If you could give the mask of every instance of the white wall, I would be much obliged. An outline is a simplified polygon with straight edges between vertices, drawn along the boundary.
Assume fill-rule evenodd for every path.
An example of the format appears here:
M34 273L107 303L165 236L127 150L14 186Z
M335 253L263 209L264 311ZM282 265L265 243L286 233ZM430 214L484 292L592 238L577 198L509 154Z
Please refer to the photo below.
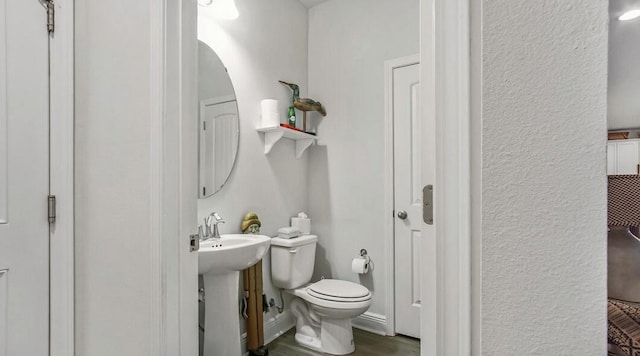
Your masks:
M233 21L211 19L208 28L211 40L208 44L213 48L227 68L237 95L240 119L240 147L235 168L226 186L210 198L199 200L199 221L213 211L217 211L228 223L221 226L221 233L239 232L242 218L249 211L257 212L263 224L261 232L272 236L281 226L288 226L290 216L307 208L306 186L307 176L307 158L296 159L293 141L283 140L277 144L269 155L264 154L264 137L255 130L260 124L260 100L268 98L280 99L280 111L284 122L291 97L290 89L279 83L279 79L291 81L300 85L303 91L307 88L307 56L306 52L307 32L307 9L296 0L274 0L267 4L263 1L254 0L237 3L240 17Z
M640 90L640 67L637 60L640 56L640 20L619 21L618 17L627 11L637 7L637 2L629 0L617 0L609 2L610 19L609 30L609 61L608 66L609 70L608 83L608 129L640 128L640 101L637 94Z
M150 130L152 119L152 109L150 15L152 6L150 1L97 1L76 1L75 31L75 94L75 281L76 355L107 356L152 356L153 308L150 301L155 299L151 289L152 244L155 240L151 234L151 147Z
M419 53L419 13L417 0L354 0L346 1L332 0L311 8L309 12L309 91L301 94L321 101L329 114L321 119L314 118L322 145L311 149L309 164L309 214L312 221L312 230L320 236L316 258L315 279L324 276L362 283L372 291L374 297L369 312L385 316L385 293L390 286L385 285L385 249L384 222L387 217L384 213L384 61ZM378 268L368 275L360 276L351 272L351 260L362 248L366 248Z
M480 196L480 216L474 216L474 266L482 271L473 275L480 284L476 283L474 337L475 355L550 355L554 354L591 355L606 355L606 163L607 1L588 2L571 0L556 3L519 0L491 0L474 9L474 31L481 31L481 36L474 36L474 101L473 120L482 124L474 126L475 148L480 150L481 167L475 179L481 179Z
M220 226L221 233L239 233L242 219L247 212L255 211L262 221L261 234L274 236L278 228L289 225L291 216L308 209L307 190L307 153L299 159L295 159L295 145L293 141L284 139L277 143L268 155L264 155L264 136L255 130L260 124L260 100L270 98L279 99L282 122L285 122L288 107L291 101L291 91L277 80L283 80L297 83L304 94L307 88L307 9L297 0L245 0L236 2L240 16L237 20L218 20L212 17L205 23L206 33L201 39L213 48L227 68L236 92L240 119L240 145L236 165L226 185L213 196L198 201L198 222L215 210L226 220L226 224ZM264 293L280 302L277 291L271 284L270 272L270 256L266 255L263 266ZM264 316L266 321L275 316L277 312L274 308Z

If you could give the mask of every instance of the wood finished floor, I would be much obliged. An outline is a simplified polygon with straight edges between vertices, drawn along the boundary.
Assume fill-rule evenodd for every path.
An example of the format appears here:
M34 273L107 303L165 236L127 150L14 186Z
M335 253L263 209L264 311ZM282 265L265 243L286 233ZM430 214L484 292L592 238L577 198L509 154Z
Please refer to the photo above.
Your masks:
M408 356L420 354L420 340L399 335L393 337L385 336L381 336L354 328L353 330L356 347L355 352L349 355L358 356ZM326 356L326 354L308 349L297 344L295 340L295 327L267 345L270 356Z

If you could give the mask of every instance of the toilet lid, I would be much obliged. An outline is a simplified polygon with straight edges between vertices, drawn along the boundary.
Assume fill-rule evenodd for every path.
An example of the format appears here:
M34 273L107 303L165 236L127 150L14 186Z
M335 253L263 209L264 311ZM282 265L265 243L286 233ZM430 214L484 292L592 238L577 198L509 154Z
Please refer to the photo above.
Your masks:
M315 297L328 300L339 301L361 301L370 299L371 297L369 290L364 286L354 283L346 281L331 279L324 279L311 285L308 290L309 294Z

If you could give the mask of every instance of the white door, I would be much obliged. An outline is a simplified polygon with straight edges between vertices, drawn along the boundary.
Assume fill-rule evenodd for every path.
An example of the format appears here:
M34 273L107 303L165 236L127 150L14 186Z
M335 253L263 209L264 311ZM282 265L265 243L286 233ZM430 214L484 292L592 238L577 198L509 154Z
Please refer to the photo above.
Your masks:
M46 24L46 13L40 2L35 0L0 0L0 356L46 356L49 351L49 228L47 217L47 198L49 187L48 35Z
M421 163L419 140L420 131L419 102L419 64L414 64L393 69L393 91L394 165L394 202L395 222L394 226L395 240L395 308L396 332L416 338L420 338L420 303L421 239L422 206Z
M238 147L238 112L235 98L220 98L218 99L202 100L201 105L200 146L200 167L199 171L200 179L200 197L204 198L216 192L225 184L233 167Z

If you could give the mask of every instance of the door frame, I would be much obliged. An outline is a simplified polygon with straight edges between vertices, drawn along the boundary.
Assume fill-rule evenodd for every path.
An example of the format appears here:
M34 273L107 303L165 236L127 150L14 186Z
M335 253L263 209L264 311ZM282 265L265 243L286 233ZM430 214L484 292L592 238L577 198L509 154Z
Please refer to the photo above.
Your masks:
M478 177L472 177L470 153L471 146L470 97L471 76L470 17L471 4L469 0L420 0L420 73L423 125L421 134L423 145L423 182L434 186L435 225L423 224L422 231L435 229L436 240L423 244L422 308L421 319L421 356L471 355L472 322L471 315L472 290L476 298L478 286L471 287L471 184L478 184ZM163 26L158 29L162 34L166 27L176 31L166 31L170 35L163 58L170 58L171 49L179 58L178 66L170 66L167 75L178 76L181 86L176 89L179 95L181 117L195 117L194 109L197 105L197 92L188 80L194 80L196 0L190 0L179 3L175 0L165 0L157 2L164 12ZM179 226L181 235L189 229L191 211L190 198L195 202L195 190L190 195L189 185L195 188L195 173L183 173L179 198L181 206ZM196 138L197 128L182 124L179 162L166 165L186 172L185 166L196 166L188 152L195 149L187 140ZM161 319L165 330L181 330L178 339L172 337L168 344L178 343L182 355L189 356L186 338L191 338L191 326L175 319ZM186 251L180 250L180 268L188 268L190 262ZM425 167L434 163L426 153L435 153L435 172L425 172ZM180 280L178 290L180 296L185 295L185 288L191 283ZM165 271L174 264L163 258L162 266ZM186 310L183 302L180 306L181 313L191 313L193 308ZM165 303L165 309L169 310L172 303ZM473 340L480 340L476 333ZM476 307L474 315L480 315Z
M476 188L480 177L472 177L471 144L471 52L471 0L420 0L420 73L423 124L421 131L423 170L422 175L423 185L434 184L434 225L422 224L423 236L435 235L434 241L424 240L422 254L423 258L421 332L421 356L431 356L470 355L472 351L472 328L474 333L474 343L478 340L480 331L477 322L472 325L472 296L476 302L479 285L471 286L471 208L477 209L477 199L472 207L471 194L471 184ZM478 305L474 305L473 316L480 315ZM429 170L435 163L435 172Z
M394 227L395 223L394 206L394 198L395 194L394 183L394 126L393 103L393 72L395 69L420 63L419 54L408 56L391 60L385 61L384 66L384 106L385 114L384 127L385 135L384 166L385 175L384 179L385 183L385 200L384 213L386 217L384 224L385 248L385 259L387 262L385 268L387 289L385 293L386 303L386 335L396 335L395 294L395 236Z
M163 119L154 121L150 130L153 145L152 168L157 174L151 181L153 218L152 229L158 240L153 253L152 284L156 297L150 301L153 312L151 346L154 354L196 356L198 351L197 324L188 322L197 319L197 299L193 298L192 309L186 301L197 294L197 276L190 280L182 278L184 271L197 270L197 260L189 249L188 234L195 232L197 179L195 154L197 150L197 88L195 84L197 61L195 54L197 43L195 39L196 1L163 0L150 2L152 6L150 38L155 60L151 65L152 79L155 88L152 93L154 115ZM50 231L50 348L50 356L69 356L75 354L74 175L74 0L55 0L55 32L50 41L50 193L57 196L57 217L55 225Z
M50 228L50 284L49 307L50 356L66 356L73 355L75 346L74 321L74 4L73 0L55 0L55 32L50 38L50 194L56 195L56 222ZM45 18L43 8L43 24Z
M197 82L197 0L164 0L152 2L156 16L152 34L156 48L156 55L163 59L154 64L157 77L158 94L162 96L158 108L163 115L163 122L156 122L156 131L161 137L157 147L165 154L159 154L153 158L160 169L162 182L158 187L161 198L158 202L161 206L158 217L161 223L162 247L159 263L155 266L163 278L158 310L161 325L157 340L161 348L157 355L198 356L198 303L197 252L190 252L189 235L197 233L198 161L198 118L199 110Z

